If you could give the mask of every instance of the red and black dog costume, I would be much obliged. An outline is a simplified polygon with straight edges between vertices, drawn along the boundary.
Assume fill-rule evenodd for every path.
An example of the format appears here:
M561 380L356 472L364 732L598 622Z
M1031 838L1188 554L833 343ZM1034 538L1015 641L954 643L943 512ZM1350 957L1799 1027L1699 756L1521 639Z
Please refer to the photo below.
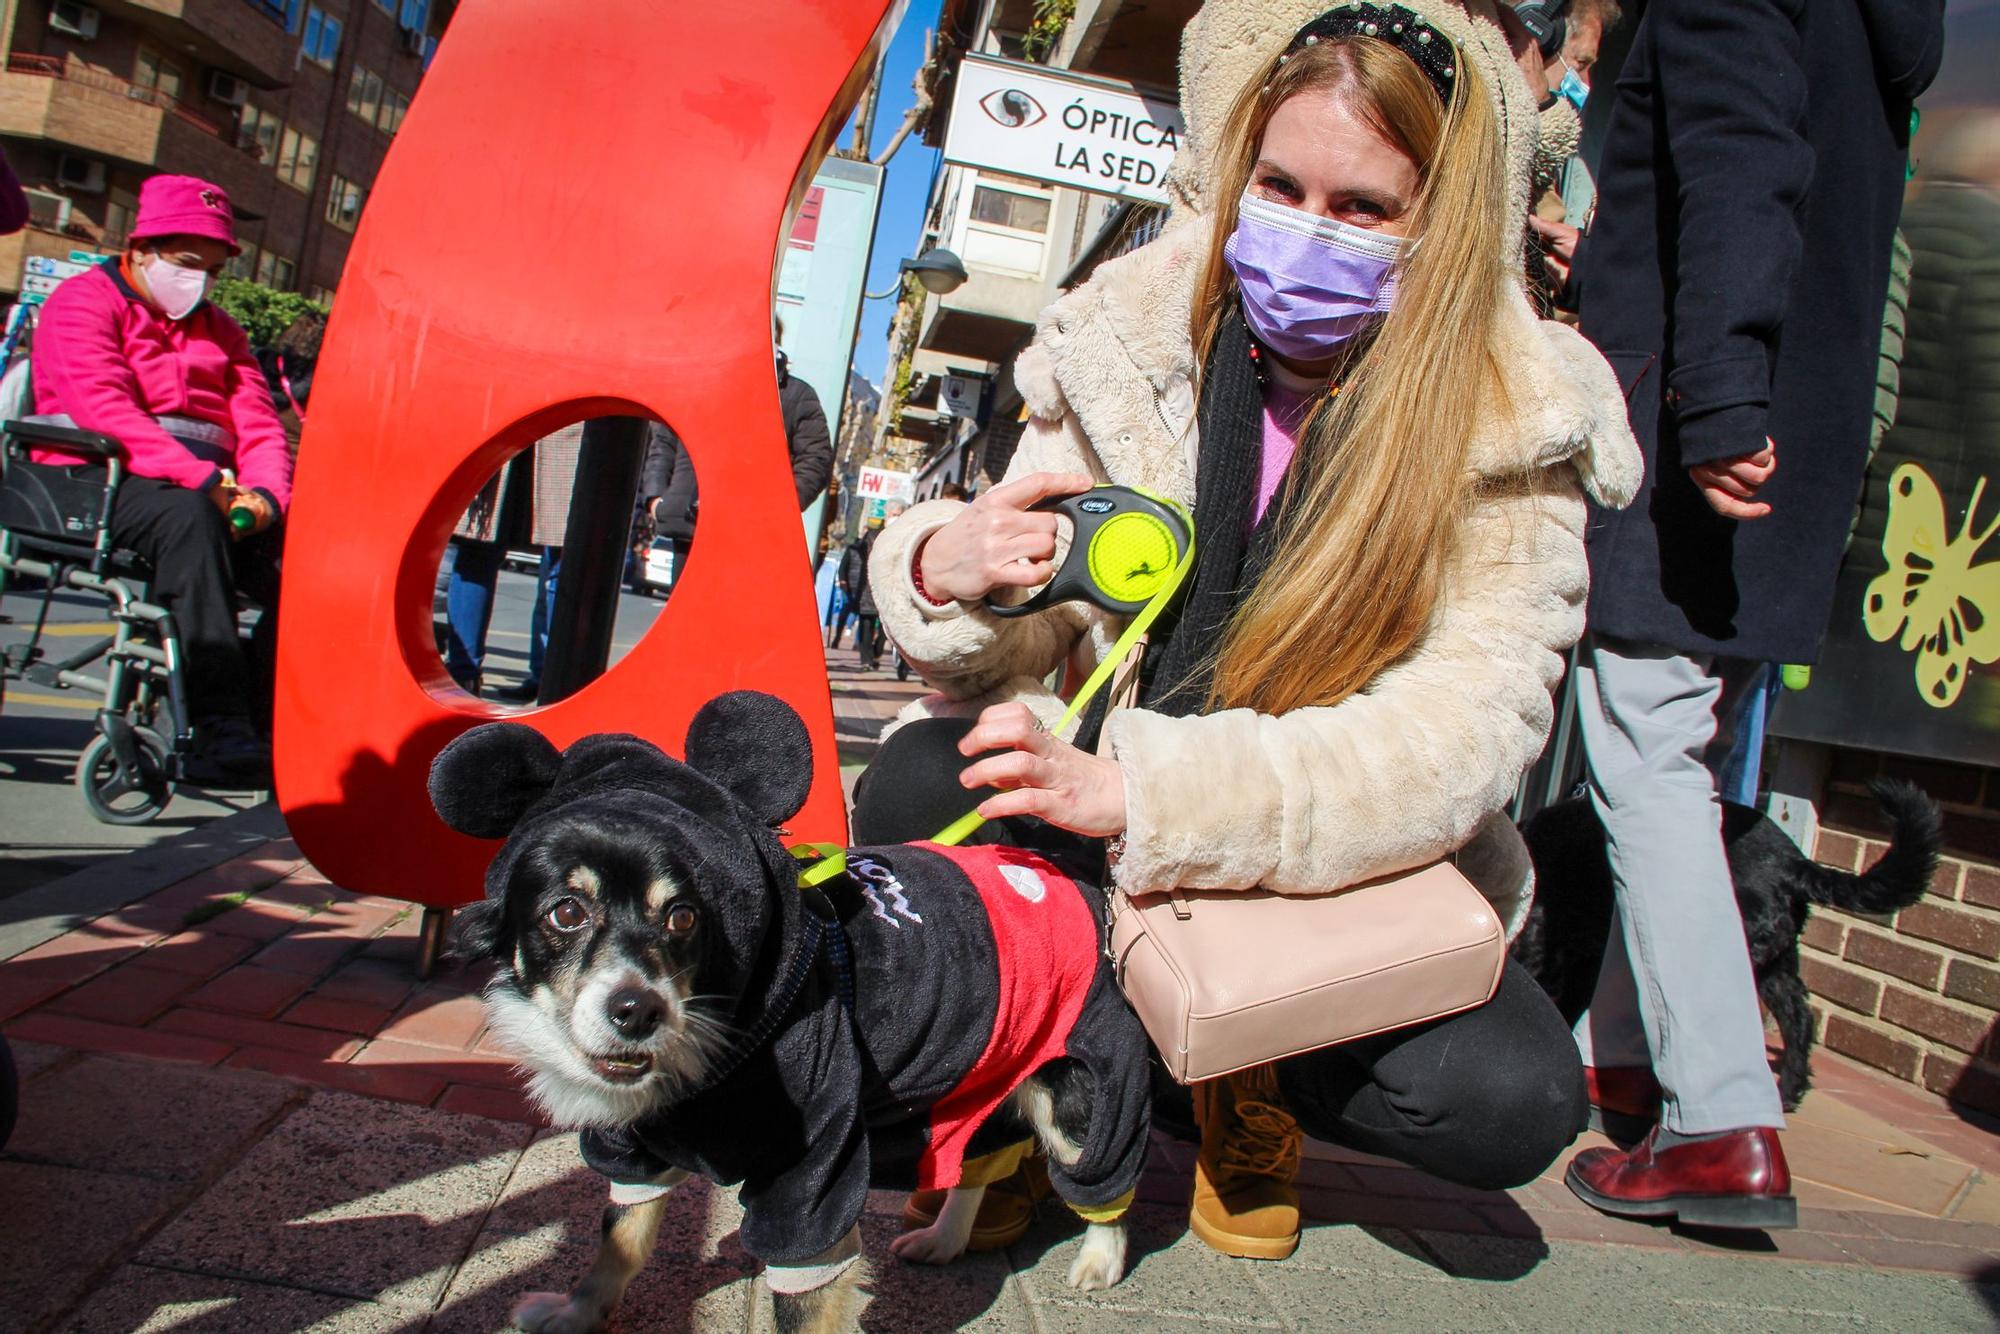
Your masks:
M773 827L803 804L811 753L802 723L774 698L741 691L705 705L689 732L687 764L630 735L587 736L561 754L525 725L491 724L464 735L440 756L431 775L431 797L448 824L474 836L507 838L486 874L487 901L462 914L500 966L493 985L522 985L492 931L518 867L562 827L586 826L647 847L703 912L717 941L691 991L734 1001L721 1016L738 1036L704 1081L632 1124L582 1133L583 1156L617 1186L644 1187L675 1167L741 1190L743 1246L767 1265L800 1266L840 1244L861 1216L869 1187L956 1186L967 1154L995 1151L1029 1137L1013 1119L988 1120L1009 1094L1049 1061L1070 1057L1090 1072L1088 1130L1075 1163L1049 1162L1050 1178L1064 1201L1096 1217L1131 1193L1143 1165L1150 1117L1149 1043L1101 952L1105 892L1037 854L1000 846L887 845L852 849L845 874L809 891Z

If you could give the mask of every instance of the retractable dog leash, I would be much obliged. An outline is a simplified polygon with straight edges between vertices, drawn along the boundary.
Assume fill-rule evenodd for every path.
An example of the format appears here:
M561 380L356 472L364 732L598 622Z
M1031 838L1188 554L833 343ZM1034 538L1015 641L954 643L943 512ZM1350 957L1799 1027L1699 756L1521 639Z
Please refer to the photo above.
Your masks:
M1066 601L1087 601L1111 613L1132 618L1112 648L1078 690L1051 732L1059 735L1080 716L1179 591L1193 565L1195 550L1193 519L1180 503L1135 486L1105 485L1080 494L1044 500L1032 508L1068 517L1074 528L1067 556L1047 585L1018 605L985 600L986 610L1005 619L1027 615ZM801 886L816 886L845 872L845 851L828 845L805 845L792 850L803 860L814 858L800 874ZM987 822L975 808L940 832L932 841L942 846L956 846Z

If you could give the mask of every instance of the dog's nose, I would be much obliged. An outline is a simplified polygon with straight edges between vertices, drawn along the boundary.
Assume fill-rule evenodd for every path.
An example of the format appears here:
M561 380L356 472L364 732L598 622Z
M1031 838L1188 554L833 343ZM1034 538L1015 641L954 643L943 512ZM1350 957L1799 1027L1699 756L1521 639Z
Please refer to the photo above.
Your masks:
M647 989L625 988L617 991L610 997L607 1006L608 1016L612 1024L622 1036L634 1040L644 1039L654 1031L663 1015L663 1007L658 997Z

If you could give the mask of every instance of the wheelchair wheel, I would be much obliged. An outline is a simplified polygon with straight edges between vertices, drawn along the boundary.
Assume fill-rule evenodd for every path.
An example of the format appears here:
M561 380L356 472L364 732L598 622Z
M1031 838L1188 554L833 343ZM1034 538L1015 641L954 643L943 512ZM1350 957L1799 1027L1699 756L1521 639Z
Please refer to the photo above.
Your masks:
M138 772L128 774L120 764L108 738L101 735L94 738L79 760L76 781L88 809L98 821L116 825L139 825L151 822L163 812L173 795L174 785L169 777L167 744L158 734L146 729L134 729L133 740L138 752Z

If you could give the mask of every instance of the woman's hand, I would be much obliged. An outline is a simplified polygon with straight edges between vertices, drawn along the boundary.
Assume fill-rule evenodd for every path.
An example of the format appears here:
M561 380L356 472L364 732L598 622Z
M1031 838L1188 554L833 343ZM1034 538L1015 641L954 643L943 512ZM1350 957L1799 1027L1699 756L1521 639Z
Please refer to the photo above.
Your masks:
M1043 499L1086 491L1096 483L1086 474L1035 473L989 490L926 540L920 556L920 572L925 590L937 599L977 602L998 587L1034 587L1053 577L1058 521L1055 514L1031 511L1030 507Z
M1122 771L1115 761L1095 756L1048 733L1025 704L1014 702L989 707L958 745L961 753L969 757L997 750L1005 753L990 755L963 770L959 780L968 789L992 786L1003 790L979 805L979 814L989 819L1029 814L1076 833L1093 837L1109 837L1125 831L1127 816Z

